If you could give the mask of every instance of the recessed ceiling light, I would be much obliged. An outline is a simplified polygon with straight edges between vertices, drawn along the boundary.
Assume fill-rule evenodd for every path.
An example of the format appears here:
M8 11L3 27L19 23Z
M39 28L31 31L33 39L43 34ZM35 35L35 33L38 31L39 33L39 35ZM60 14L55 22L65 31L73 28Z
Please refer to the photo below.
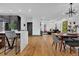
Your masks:
M33 9L28 9L28 12L31 12L32 10Z
M17 11L22 12L22 10L20 9Z
M13 12L13 10L9 10L9 12Z
M11 12L14 10L9 10Z
M1 13L3 10L0 10Z

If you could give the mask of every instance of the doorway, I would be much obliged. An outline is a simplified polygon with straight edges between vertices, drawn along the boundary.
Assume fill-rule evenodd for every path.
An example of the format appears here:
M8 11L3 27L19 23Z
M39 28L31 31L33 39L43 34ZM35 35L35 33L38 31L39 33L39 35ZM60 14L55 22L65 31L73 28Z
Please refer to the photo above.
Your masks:
M31 36L32 34L32 22L27 22L27 27L28 35Z

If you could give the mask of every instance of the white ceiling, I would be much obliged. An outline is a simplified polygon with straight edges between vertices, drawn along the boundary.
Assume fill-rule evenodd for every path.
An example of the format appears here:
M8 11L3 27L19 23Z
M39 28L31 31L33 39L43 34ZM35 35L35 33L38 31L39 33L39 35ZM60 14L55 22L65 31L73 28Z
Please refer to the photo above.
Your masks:
M26 15L27 16L38 16L43 18L43 19L47 18L48 19L59 19L66 16L65 13L68 11L69 5L68 3L3 3L1 4L0 2L0 11L1 15L3 13L21 13ZM79 11L79 4L77 3L78 4L74 3L73 6L75 9Z

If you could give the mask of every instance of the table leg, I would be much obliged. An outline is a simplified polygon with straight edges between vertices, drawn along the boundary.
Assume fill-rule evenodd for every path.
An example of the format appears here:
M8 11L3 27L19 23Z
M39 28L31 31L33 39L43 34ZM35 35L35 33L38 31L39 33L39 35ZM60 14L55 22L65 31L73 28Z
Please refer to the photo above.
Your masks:
M78 57L79 55L79 47L78 49Z
M8 44L9 49L10 48L10 44L8 38L6 36L6 40Z
M5 41L4 51L4 55L6 55L6 36L4 41Z
M16 40L15 47L15 53L17 56L17 37L16 39L15 42Z
M15 40L17 39L15 37L14 40L12 42L12 46L11 47L13 48Z
M63 37L61 37L61 42L60 51L61 53L63 42Z
M70 47L70 54L71 52L71 45Z

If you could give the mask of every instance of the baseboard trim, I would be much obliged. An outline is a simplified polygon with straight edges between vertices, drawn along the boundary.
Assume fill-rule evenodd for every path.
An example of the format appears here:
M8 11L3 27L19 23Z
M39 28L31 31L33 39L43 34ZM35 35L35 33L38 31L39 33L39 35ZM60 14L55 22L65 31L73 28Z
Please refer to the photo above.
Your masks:
M34 36L42 36L40 35L31 35Z

